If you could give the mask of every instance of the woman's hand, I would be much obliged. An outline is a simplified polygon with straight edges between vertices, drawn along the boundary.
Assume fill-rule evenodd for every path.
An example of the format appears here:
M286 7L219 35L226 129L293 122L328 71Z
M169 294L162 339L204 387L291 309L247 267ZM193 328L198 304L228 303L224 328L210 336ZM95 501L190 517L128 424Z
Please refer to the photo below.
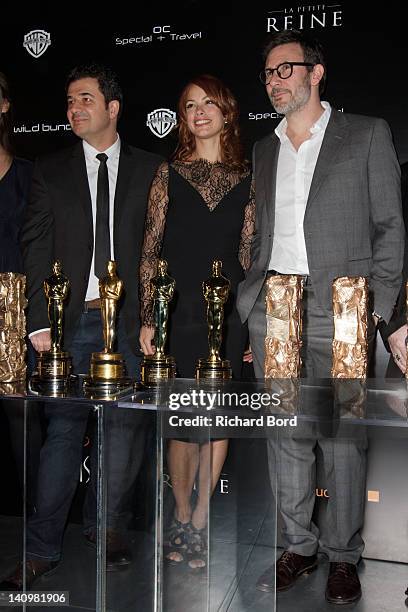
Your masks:
M251 348L250 345L247 350L245 350L243 358L243 362L253 363L253 360Z
M153 342L155 329L154 327L142 326L140 332L139 338L141 351L146 355L154 355L155 349Z

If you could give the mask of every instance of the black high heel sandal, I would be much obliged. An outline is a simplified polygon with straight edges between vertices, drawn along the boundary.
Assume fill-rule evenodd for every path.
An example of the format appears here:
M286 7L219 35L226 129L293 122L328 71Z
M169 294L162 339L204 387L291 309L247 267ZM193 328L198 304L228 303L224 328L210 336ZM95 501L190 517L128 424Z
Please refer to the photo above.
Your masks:
M166 562L171 565L181 565L186 559L189 543L189 537L190 523L182 523L174 518L170 526L166 543L164 545L164 557ZM182 557L178 560L170 558L168 556L175 553Z
M206 534L207 527L199 529L195 528L190 521L188 535L188 546L187 555L188 565L190 570L196 572L204 571L207 565L207 556L208 550ZM200 562L200 565L196 566L192 565L193 562Z

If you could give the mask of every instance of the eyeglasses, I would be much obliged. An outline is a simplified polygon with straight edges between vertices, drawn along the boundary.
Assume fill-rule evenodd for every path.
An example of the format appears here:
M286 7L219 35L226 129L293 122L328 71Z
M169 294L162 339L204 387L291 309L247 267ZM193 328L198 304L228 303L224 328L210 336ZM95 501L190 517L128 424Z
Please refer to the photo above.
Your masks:
M272 78L275 71L276 71L279 78L284 79L291 77L293 70L293 66L300 66L313 67L315 64L304 62L285 62L280 64L275 68L267 68L261 71L259 75L260 80L264 85L268 85Z

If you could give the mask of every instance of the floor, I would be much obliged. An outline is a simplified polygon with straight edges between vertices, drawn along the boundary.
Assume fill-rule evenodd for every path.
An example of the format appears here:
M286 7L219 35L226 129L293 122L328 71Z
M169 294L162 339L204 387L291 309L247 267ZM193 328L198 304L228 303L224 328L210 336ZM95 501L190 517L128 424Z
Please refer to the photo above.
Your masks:
M256 579L274 560L273 520L274 508L264 469L255 469L247 462L248 455L240 446L230 453L225 469L226 475L232 471L241 476L232 483L224 473L222 486L214 494L211 511L211 561L209 571L193 573L186 564L165 567L163 577L163 601L162 612L270 612L274 610L274 595L255 590ZM129 542L133 555L133 563L125 570L106 573L106 607L109 612L154 612L154 536L152 527L147 533L135 530L129 533ZM65 533L63 559L53 576L41 578L35 586L36 590L53 591L63 590L70 592L70 605L62 608L68 612L95 610L95 551L86 544L79 524L70 524ZM408 565L364 559L358 567L364 596L357 604L341 607L356 612L402 612L406 609L404 591L408 584ZM276 609L280 612L333 612L336 608L325 601L324 595L328 564L326 559L320 556L318 570L309 576L300 578L292 590L277 596ZM15 565L19 557L17 543L22 541L22 524L19 518L4 515L0 520L0 578L4 577ZM44 612L62 609L57 607L44 607ZM170 500L170 491L166 491L164 498Z

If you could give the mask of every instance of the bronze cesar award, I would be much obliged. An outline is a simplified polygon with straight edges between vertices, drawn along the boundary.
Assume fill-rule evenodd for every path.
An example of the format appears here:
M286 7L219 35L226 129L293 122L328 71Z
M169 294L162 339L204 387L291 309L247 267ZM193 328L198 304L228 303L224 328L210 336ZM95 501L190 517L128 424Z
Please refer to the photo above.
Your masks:
M69 281L62 271L61 262L57 260L53 265L53 272L51 276L44 281L44 290L48 304L48 317L50 325L50 333L51 347L49 351L44 351L40 352L37 363L37 369L32 378L33 385L43 391L57 391L65 387L70 376L72 367L69 353L61 350L63 330L64 302L67 297L69 290Z
M175 286L175 280L170 277L167 273L167 262L159 259L157 275L151 281L151 293L153 301L155 333L154 338L155 354L144 356L141 366L141 382L146 386L154 386L175 377L175 372L176 368L174 358L170 356L166 356L164 351L166 343L169 311L169 303L173 297Z
M99 289L101 304L101 312L104 343L104 351L92 353L89 376L84 379L84 391L94 397L102 398L118 392L132 385L132 379L126 376L125 363L121 354L113 352L113 348L116 334L115 327L116 322L117 306L123 290L123 281L119 279L116 273L116 261L108 260L107 265L107 275L99 281Z
M222 341L222 331L224 315L224 305L228 298L230 286L230 282L221 274L222 266L222 262L216 259L212 266L212 276L202 284L204 297L207 303L207 313L209 356L207 359L199 359L196 368L196 378L199 380L223 380L232 378L232 372L229 360L223 360L220 356L220 352Z

